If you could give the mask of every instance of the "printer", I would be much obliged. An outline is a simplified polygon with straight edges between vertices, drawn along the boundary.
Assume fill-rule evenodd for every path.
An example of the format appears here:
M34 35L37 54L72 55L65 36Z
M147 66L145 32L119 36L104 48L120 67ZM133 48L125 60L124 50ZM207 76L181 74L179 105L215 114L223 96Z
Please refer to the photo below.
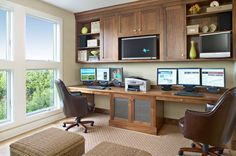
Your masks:
M125 78L125 90L128 91L128 90L131 91L139 91L146 92L150 90L150 82L149 80L138 77L127 77L129 78Z

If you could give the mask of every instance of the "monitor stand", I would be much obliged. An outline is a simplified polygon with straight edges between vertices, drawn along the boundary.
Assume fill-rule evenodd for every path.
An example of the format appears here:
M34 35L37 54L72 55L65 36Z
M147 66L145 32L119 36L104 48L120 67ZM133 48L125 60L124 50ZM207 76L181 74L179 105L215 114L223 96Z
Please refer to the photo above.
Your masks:
M220 92L220 88L216 87L207 87L207 91L210 93L212 93L216 94Z
M171 91L172 89L172 85L161 85L161 89L164 91Z
M195 90L195 86L193 85L184 85L184 86L183 90L187 92L194 92Z

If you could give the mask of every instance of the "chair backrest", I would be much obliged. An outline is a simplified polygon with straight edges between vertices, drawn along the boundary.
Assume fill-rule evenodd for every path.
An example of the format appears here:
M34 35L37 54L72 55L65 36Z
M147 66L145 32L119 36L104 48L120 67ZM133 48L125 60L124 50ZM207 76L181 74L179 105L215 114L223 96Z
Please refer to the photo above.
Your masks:
M212 128L212 137L214 137L214 139L212 138L216 144L220 145L225 144L229 141L232 136L236 126L236 87L233 88L228 90L219 98L219 99L216 104L216 105L210 113L210 117L212 117L212 121L214 125L211 126L215 128Z
M58 91L59 96L63 103L63 111L66 117L81 117L85 116L88 112L88 107L87 98L82 96L80 97L72 96L68 90L67 89L65 85L62 80L58 79L60 80L55 80L55 84Z

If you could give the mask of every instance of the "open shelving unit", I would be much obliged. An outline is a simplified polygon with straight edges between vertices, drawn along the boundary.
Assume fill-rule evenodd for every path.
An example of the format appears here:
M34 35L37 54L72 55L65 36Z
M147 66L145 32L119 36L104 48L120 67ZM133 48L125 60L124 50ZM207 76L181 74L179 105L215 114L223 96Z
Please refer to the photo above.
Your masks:
M75 25L77 25L76 30L76 62L79 63L85 63L89 61L88 59L91 54L90 52L94 50L99 51L100 51L100 32L92 33L91 32L91 23L94 22L98 21L100 20L96 19L91 21L80 22ZM90 39L97 39L98 41L98 45L96 46L87 46L87 40L89 40ZM88 29L88 33L84 34L81 33L81 29L84 27L87 27ZM83 55L85 56L80 56Z
M232 16L232 9L222 10L215 11L209 12L206 11L209 6L211 1L201 1L203 2L194 3L190 3L186 5L186 26L193 25L199 25L199 33L193 34L186 34L187 42L187 51L188 55L187 59L191 59L189 57L189 53L191 46L191 41L193 41L195 42L195 46L197 53L197 58L194 60L199 60L199 61L203 60L199 57L200 50L199 52L199 36L203 34L219 33L227 31L231 31L232 33L232 29L233 27L231 22L231 29L225 30L220 30L218 26L219 20L221 14L231 14ZM189 13L189 9L193 4L197 4L201 7L201 11L200 13L192 14ZM201 30L203 26L208 26L208 27L212 24L213 24L217 26L217 27L216 31L212 32L207 32L205 33ZM221 0L219 1L220 5L232 4L232 0ZM214 61L223 60L234 60L231 58L219 58L214 59L206 59L209 60L216 60Z

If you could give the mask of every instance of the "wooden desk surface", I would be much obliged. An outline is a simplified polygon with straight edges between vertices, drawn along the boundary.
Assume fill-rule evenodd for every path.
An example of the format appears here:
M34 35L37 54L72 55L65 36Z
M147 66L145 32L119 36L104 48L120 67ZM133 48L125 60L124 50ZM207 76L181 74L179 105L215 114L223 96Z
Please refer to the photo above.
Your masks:
M127 91L126 92L124 88L115 87L111 87L111 90L106 89L102 90L94 89L90 89L85 86L72 86L67 88L72 92L80 91L83 93L99 95L106 95L108 96L112 94L112 93L125 94L143 96L152 96L156 97L156 100L165 101L170 101L184 103L202 104L211 103L215 103L221 95L222 94L215 94L207 93L203 93L203 97L198 97L184 96L180 96L174 95L177 91L178 90L168 91L163 91L159 89L151 89L150 91L146 92Z

